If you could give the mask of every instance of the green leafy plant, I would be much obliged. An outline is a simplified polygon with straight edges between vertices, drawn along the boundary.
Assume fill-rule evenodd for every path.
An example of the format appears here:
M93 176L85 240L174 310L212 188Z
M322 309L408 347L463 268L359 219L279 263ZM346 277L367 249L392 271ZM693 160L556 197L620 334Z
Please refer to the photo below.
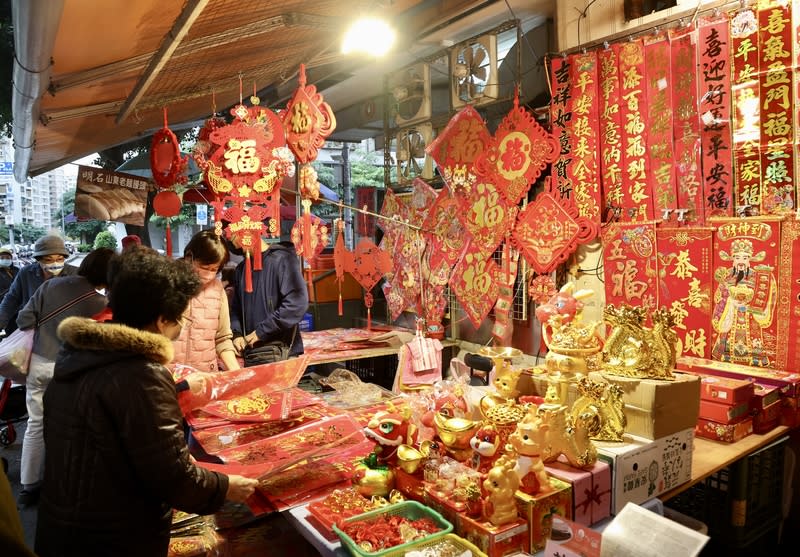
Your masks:
M107 231L102 231L96 236L94 243L94 249L103 248L109 248L115 250L117 249L117 241L115 237L111 232Z

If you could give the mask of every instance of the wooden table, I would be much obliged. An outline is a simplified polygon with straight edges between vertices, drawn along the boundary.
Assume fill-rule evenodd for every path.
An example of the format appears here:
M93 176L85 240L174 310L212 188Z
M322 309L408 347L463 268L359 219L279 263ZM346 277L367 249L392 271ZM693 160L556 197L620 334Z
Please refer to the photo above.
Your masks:
M690 481L659 495L659 499L665 501L675 496L736 461L766 446L785 435L791 430L785 426L779 426L764 435L752 434L735 443L725 443L698 437L695 438L692 462L692 473Z

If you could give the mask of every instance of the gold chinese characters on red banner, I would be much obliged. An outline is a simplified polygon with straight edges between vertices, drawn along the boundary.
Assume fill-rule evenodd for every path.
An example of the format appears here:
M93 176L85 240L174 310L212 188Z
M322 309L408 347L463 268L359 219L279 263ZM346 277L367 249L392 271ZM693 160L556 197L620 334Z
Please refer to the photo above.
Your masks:
M657 260L655 223L650 221L641 223L611 223L604 231L602 237L604 248L604 275L606 295L606 304L639 306L654 309L658 306Z

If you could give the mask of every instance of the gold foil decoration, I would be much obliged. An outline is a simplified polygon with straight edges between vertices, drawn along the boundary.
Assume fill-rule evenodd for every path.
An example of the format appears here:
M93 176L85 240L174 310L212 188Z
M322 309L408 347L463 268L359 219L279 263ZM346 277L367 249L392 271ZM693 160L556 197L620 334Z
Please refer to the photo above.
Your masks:
M675 366L678 340L676 333L672 330L674 319L667 309L663 308L651 312L652 329L643 325L647 310L642 307L633 307L622 303L618 308L611 304L604 309L604 320L613 327L605 342L603 350L603 370L608 373L629 377L674 380L672 372Z
M597 382L585 377L579 380L578 389L581 396L576 400L571 410L571 416L573 423L584 425L592 440L619 442L623 441L623 436L627 421L624 411L623 392L619 386L603 382Z

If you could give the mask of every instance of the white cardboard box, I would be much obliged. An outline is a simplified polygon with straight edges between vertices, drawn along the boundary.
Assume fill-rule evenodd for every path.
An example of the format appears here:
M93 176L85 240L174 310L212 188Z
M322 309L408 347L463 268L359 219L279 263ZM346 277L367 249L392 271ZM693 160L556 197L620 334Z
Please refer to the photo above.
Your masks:
M599 457L610 464L612 471L612 513L616 514L629 502L640 504L690 480L691 475L694 428L690 428L652 441L626 434L624 443L596 442Z

